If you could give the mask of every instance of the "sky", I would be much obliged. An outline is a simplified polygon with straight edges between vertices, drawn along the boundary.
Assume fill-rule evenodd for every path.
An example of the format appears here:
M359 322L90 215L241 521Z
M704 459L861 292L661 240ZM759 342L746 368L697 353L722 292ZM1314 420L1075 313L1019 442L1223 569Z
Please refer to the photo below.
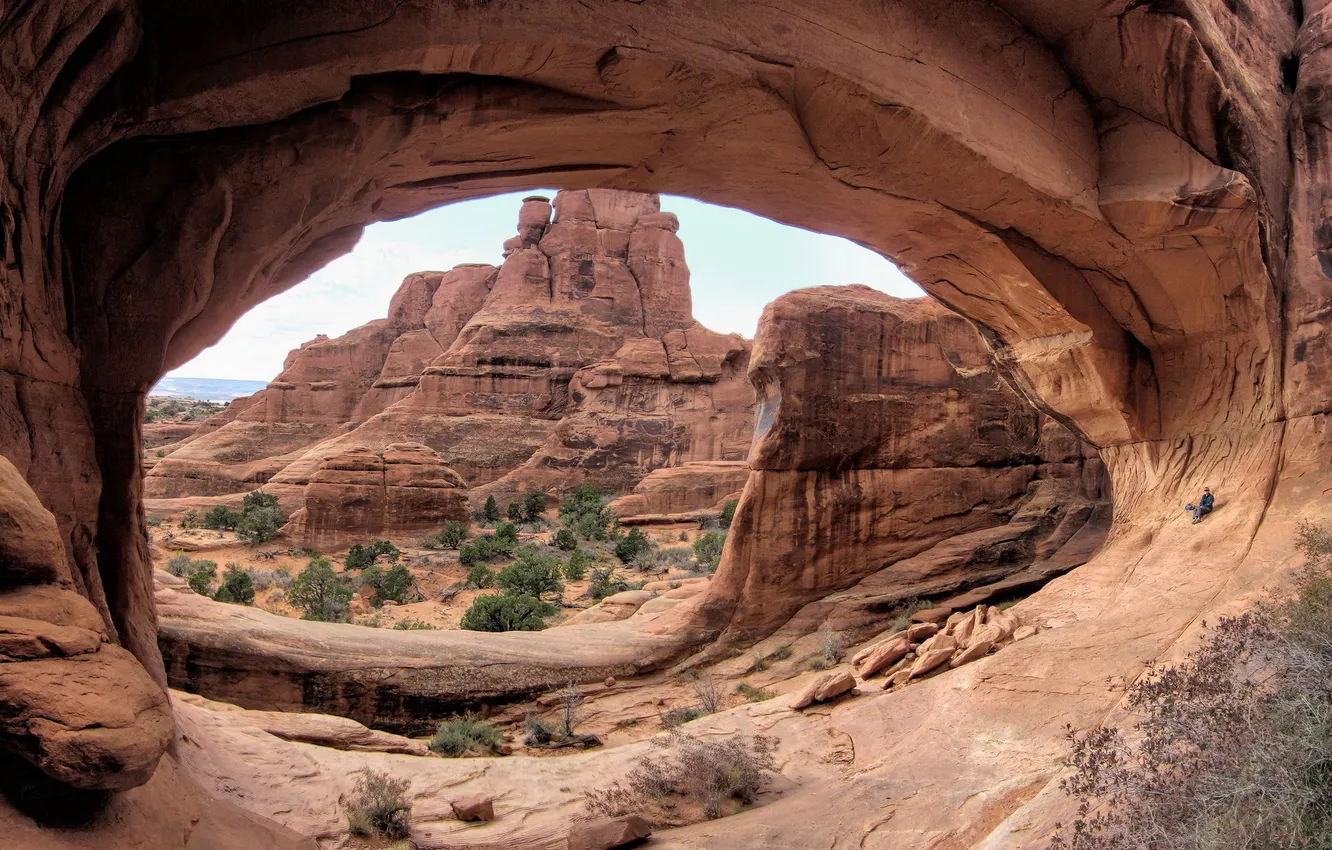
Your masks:
M407 274L423 270L445 270L463 262L501 263L503 241L515 234L520 200L533 190L458 203L430 210L408 219L370 225L355 249L314 273L306 281L254 308L239 320L222 340L170 374L179 377L269 381L280 372L287 352L321 333L333 337L386 314L389 300ZM783 225L743 211L676 196L662 196L661 209L677 214L689 269L695 319L713 330L753 337L763 307L782 293L810 286L861 283L899 297L916 297L923 292L880 255L847 240ZM536 190L536 194L554 195L553 190Z

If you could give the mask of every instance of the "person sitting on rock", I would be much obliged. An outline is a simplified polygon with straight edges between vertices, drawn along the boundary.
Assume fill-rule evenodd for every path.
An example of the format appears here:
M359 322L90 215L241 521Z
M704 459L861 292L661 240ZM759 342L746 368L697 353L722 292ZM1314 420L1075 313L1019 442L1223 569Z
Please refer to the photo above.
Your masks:
M1190 504L1186 506L1186 510L1193 511L1193 516L1192 523L1196 524L1200 522L1202 517L1213 510L1214 502L1214 498L1208 487L1204 487L1202 495L1197 505Z

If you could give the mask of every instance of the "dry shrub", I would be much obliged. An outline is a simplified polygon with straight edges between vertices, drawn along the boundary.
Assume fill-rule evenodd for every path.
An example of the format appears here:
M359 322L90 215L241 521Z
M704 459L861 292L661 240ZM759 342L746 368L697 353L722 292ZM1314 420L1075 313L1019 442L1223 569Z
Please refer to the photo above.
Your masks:
M1214 624L1204 645L1175 667L1155 667L1128 690L1127 707L1139 718L1129 732L1106 726L1081 735L1069 732L1072 750L1066 762L1073 771L1061 787L1078 802L1077 818L1051 838L1050 850L1332 850L1332 566L1332 535L1312 526L1301 526L1297 545L1308 558L1290 597Z
M698 707L704 714L713 714L724 708L725 694L722 686L716 678L710 675L703 675L693 683L693 689L698 700Z
M349 830L352 834L364 836L381 836L393 839L408 837L409 832L408 821L412 807L405 797L411 783L407 780L397 780L387 773L365 769L358 772L360 776L350 798L344 802L349 824Z
M605 789L585 792L585 805L589 813L607 818L639 813L658 826L680 825L701 817L710 819L730 814L753 802L776 771L773 755L776 739L766 736L731 735L717 740L702 740L677 731L673 731L652 743L663 752L659 755L643 754L625 778Z

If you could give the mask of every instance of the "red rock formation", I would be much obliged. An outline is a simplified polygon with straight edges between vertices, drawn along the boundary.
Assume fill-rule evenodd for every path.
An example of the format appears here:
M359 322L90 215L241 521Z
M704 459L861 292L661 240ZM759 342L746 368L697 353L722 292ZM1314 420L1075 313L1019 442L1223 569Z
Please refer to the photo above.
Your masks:
M757 431L749 462L754 471L745 487L719 571L710 590L713 606L727 618L729 633L743 641L781 627L801 607L953 537L1004 524L1024 502L1034 482L1051 475L1073 480L1027 530L1030 536L1051 531L1070 509L1100 496L1100 475L1090 475L1091 492L1083 492L1083 453L1078 441L1016 394L990 365L990 352L969 322L929 299L900 300L862 286L804 289L783 296L764 309L749 374L760 396ZM997 576L968 561L948 571L929 571L932 582L909 581L907 572L885 583L906 599L1000 578L1025 564L1021 557L1001 558Z
M436 530L450 520L466 521L469 517L465 485L457 473L445 466L438 454L424 445L413 443L390 444L381 454L358 448L324 460L304 490L302 506L290 519L282 533L300 546L329 552L369 537L393 537Z
M1098 557L1024 602L1024 615L1060 624L965 668L838 709L837 727L855 745L855 779L822 774L773 806L679 831L672 842L743 849L768 846L775 831L791 846L923 842L1035 847L1061 811L1055 783L1063 725L1107 717L1120 697L1102 682L1135 679L1145 662L1179 653L1193 637L1192 624L1251 597L1291 559L1294 522L1321 515L1328 468L1327 248L1329 31L1326 3L1283 0L1110 5L1022 0L807 4L499 3L156 4L58 0L11 5L0 19L0 159L0 450L56 519L73 587L102 614L108 634L160 676L139 463L142 398L158 377L219 338L238 316L352 246L364 224L523 185L608 186L687 193L854 239L884 253L981 329L1018 385L1101 449L1116 486L1116 524ZM53 833L0 802L5 837L30 846L289 846L201 792L165 758L149 783L108 800L91 831ZM1220 489L1221 508L1201 526L1179 525L1180 508L1204 483Z
M701 509L718 506L729 497L738 497L750 474L748 463L739 461L714 461L689 463L657 470L642 479L628 495L619 498L610 503L609 509L621 518L649 515L663 515L684 514Z

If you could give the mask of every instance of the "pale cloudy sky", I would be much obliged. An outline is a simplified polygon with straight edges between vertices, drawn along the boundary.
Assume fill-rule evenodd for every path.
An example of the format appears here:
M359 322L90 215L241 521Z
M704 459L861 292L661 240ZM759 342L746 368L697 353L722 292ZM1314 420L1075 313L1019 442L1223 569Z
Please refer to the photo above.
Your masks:
M334 337L386 313L389 299L407 273L429 269L444 270L463 262L501 263L502 242L514 234L520 202L530 191L491 197L435 209L405 220L371 225L354 251L334 261L291 290L268 301L246 314L219 343L169 374L175 377L269 380L278 375L287 352L320 333ZM783 293L808 286L862 283L903 298L921 295L920 289L880 256L847 240L790 227L738 210L711 205L684 197L662 196L662 209L677 213L690 271L695 318L711 329L753 337L763 306Z

